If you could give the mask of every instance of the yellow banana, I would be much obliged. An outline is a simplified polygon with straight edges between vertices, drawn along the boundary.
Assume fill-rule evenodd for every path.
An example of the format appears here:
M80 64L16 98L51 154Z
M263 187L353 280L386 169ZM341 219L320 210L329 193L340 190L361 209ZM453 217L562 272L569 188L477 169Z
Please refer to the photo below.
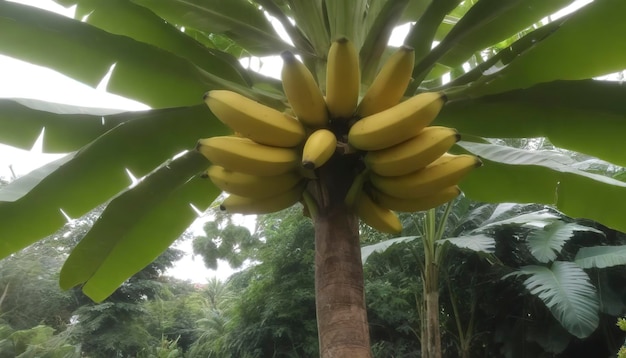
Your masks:
M349 131L348 140L353 147L363 150L379 150L393 146L411 138L418 134L422 129L430 124L435 118L445 103L445 98L444 94L433 92L419 94L384 111L362 118L353 125Z
M296 117L305 125L312 128L322 128L328 126L328 113L323 95L312 74L304 64L297 60L295 56L289 51L285 51L281 55L284 61L281 73L281 77L285 94L289 102Z
M399 234L402 230L402 225L398 217L394 212L375 203L367 193L363 192L359 197L356 207L356 213L367 225L381 232L393 234Z
M461 192L458 186L454 185L434 193L418 198L399 198L391 196L376 190L372 194L373 198L379 205L392 210L403 212L413 212L426 210L437 207L450 201L457 197Z
M302 166L307 169L314 169L321 166L332 157L336 149L337 141L335 134L329 130L325 129L318 129L312 133L306 141L303 149L302 160Z
M305 188L305 183L303 182L281 193L274 196L260 199L231 194L221 203L220 208L222 210L230 213L251 214L265 214L278 211L290 207L299 201Z
M407 46L402 46L388 58L370 86L359 104L356 111L360 117L368 116L382 111L392 107L399 103L402 98L411 79L415 57L414 48Z
M218 165L233 171L254 175L263 176L274 176L286 173L294 170L298 167L299 159L298 153L293 149L268 146L257 143L247 138L231 136L219 136L208 138L200 139L196 145L196 149L215 165Z
M231 194L253 198L265 198L273 196L283 192L296 185L302 178L297 172L293 171L275 176L257 176L229 170L217 165L212 165L207 169L206 173L213 183L222 190Z
M363 159L370 169L377 174L384 176L398 176L410 173L422 168L429 164L438 158L453 146L461 138L456 130L451 128L438 126L425 127L417 136L401 143L385 149L368 152Z
M374 187L382 192L395 197L402 198L417 198L432 194L451 186L458 184L463 177L473 169L482 165L482 163L479 158L472 155L462 154L464 155L446 155L430 164L424 168L405 175L392 177L386 177L371 173L370 180Z
M357 51L352 42L343 36L333 42L329 50L327 62L326 85L326 101L327 107L332 117L346 119L352 117L355 111L358 101L360 82L360 76L359 59Z
M226 90L213 90L205 94L205 102L218 119L238 133L261 144L280 147L295 147L305 139L305 130L301 123L296 119L235 92Z

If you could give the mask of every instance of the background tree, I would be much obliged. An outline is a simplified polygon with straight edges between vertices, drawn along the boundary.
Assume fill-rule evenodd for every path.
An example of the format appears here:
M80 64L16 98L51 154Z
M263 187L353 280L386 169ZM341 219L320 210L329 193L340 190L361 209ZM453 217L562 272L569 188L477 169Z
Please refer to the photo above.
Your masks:
M83 296L84 304L74 312L77 322L73 333L81 343L83 351L91 357L133 356L158 344L160 340L152 336L143 323L143 317L147 312L143 304L147 300L154 299L161 289L161 285L157 280L166 269L172 266L174 261L180 258L182 254L179 250L169 249L155 261L138 273L134 275L102 303L89 302L87 297Z
M442 351L444 356L455 355L467 357L480 356L532 357L547 353L565 357L586 355L599 352L615 353L622 341L622 336L612 324L623 309L622 290L623 273L609 262L622 262L625 258L621 250L623 243L623 234L589 221L574 220L538 205L491 205L459 201L451 212L446 235L458 237L443 240L440 245L451 245L441 268L442 283L440 304L442 332ZM389 247L382 255L373 254L366 263L367 283L379 276L387 281L393 275L395 281L403 284L390 285L385 289L394 291L388 307L394 303L413 308L411 314L422 319L419 306L421 289L422 241L411 236L365 247L367 255L374 249ZM418 337L419 321L417 327L405 326L403 331L385 340L386 352L407 350L406 338L409 331ZM585 263L586 251L602 250L604 256L595 258L604 263L583 270L577 265ZM527 273L522 277L532 279L514 281L509 278L512 272ZM555 263L546 262L543 255L554 255ZM541 290L532 289L531 283L540 282ZM568 266L567 271L557 272L557 266ZM375 264L377 271L372 271L369 264ZM543 281L548 275L555 279ZM547 275L548 267L554 270ZM416 322L405 318L404 322ZM395 327L404 327L396 323Z
M215 356L226 355L252 357L281 356L318 356L317 334L315 320L315 294L313 277L314 265L314 231L310 221L301 219L301 208L295 207L282 212L260 217L256 225L258 229L252 234L260 242L253 258L256 263L229 278L229 287L234 293L227 306L221 306L207 318L211 334L206 336L207 344L210 339L218 340L221 351L213 350ZM242 230L249 231L242 227L235 228L226 226L224 232L213 236L213 240L220 240L226 233Z
M59 271L68 255L89 229L100 213L100 208L82 218L71 221L62 229L54 235L0 261L0 290L3 294L0 305L0 316L6 327L4 352L7 356L24 354L24 357L36 355L47 355L51 357L62 357L67 354L80 356L81 351L95 357L128 356L152 349L158 345L161 335L153 336L148 332L143 321L148 313L144 306L147 300L151 300L162 291L161 275L183 254L176 249L169 249L150 265L127 281L102 305L95 304L78 289L63 291L58 286Z

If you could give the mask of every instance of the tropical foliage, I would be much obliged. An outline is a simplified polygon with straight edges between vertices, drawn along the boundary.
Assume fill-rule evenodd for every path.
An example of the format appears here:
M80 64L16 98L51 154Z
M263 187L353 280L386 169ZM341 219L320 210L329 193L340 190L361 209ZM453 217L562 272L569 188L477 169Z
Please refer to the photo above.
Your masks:
M313 225L300 217L299 207L260 218L258 228L251 235L263 239L254 254L254 265L248 265L225 283L214 279L197 286L160 275L161 266L177 256L165 256L133 278L101 304L95 305L77 290L60 291L57 285L58 270L66 254L83 230L76 223L76 236L64 231L0 262L0 291L5 292L0 308L0 353L9 356L33 356L67 357L92 356L182 357L265 356L316 356L318 351L314 305L313 254ZM536 224L549 222L577 225L583 230L575 232L558 251L556 261L576 263L576 253L594 246L614 247L626 244L625 235L589 221L577 221L537 205L488 205L459 200L450 213L445 237L469 238L480 232L491 242L468 248L446 243L449 249L442 272L441 299L442 350L446 356L479 356L534 357L546 352L571 357L576 352L616 352L624 337L614 324L625 308L623 300L626 284L620 266L585 270L591 289L583 280L572 283L564 293L590 291L599 298L600 308L592 313L585 302L574 303L573 311L599 317L599 324L582 339L570 333L566 322L557 319L539 296L528 291L523 283L526 276L503 278L525 267L545 265L534 257L530 238L548 232ZM378 245L379 250L369 255L364 267L373 357L416 356L420 353L420 307L422 291L419 264L423 257L422 240L405 240L388 245ZM45 272L32 269L35 264L49 262ZM568 303L556 295L557 306L569 309ZM406 215L405 220L419 222L421 214ZM561 285L548 283L547 290L556 292ZM417 234L416 227L407 226L406 235ZM14 286L18 274L24 284ZM384 240L386 236L378 234L373 240ZM570 317L574 323L586 321ZM202 234L195 239L207 240Z
M444 235L436 244L448 250L441 262L441 315L443 356L479 356L534 357L544 352L573 356L576 351L612 353L617 350L616 341L620 340L617 330L608 328L620 312L619 306L623 306L623 276L619 265L602 269L598 266L582 268L578 263L578 253L601 248L610 249L612 258L597 258L606 264L623 258L619 248L623 247L626 236L593 222L573 220L554 210L540 205L482 204L459 200L450 213ZM422 318L421 311L425 243L418 225L406 231L417 235L398 238L363 247L366 269L375 263L376 274L385 277L385 284L395 289L390 302L404 302L405 307L414 307L416 318L404 317L393 326L398 330L389 338L406 337L407 332L418 337ZM379 259L389 257L395 269L379 265ZM409 219L419 222L426 220L426 215L412 214ZM592 346L601 339L607 339L604 346ZM376 313L372 318L372 325L379 319ZM379 317L393 317L390 311Z
M66 157L17 181L1 193L2 207L2 237L7 237L0 253L3 257L53 232L65 222L58 209L77 218L96 206L110 200L107 210L70 259L61 277L64 288L85 282L84 291L98 301L161 253L196 217L189 203L203 210L219 191L193 177L208 164L194 153L172 159L181 151L192 148L198 138L227 132L200 101L203 93L212 88L229 88L279 108L284 98L279 83L241 66L236 58L271 55L287 49L298 52L312 69L322 69L330 40L340 34L349 35L360 48L364 87L368 84L385 54L386 43L394 26L414 22L404 42L419 52L412 91L445 90L452 99L437 121L460 130L468 141L478 137L547 137L558 146L590 154L619 165L626 162L620 151L612 150L621 144L624 88L620 83L595 81L590 78L622 70L626 54L615 42L626 34L626 27L618 16L625 11L623 1L595 1L566 16L545 17L574 2L565 0L547 2L528 0L506 3L495 1L358 1L346 12L344 2L272 1L189 2L64 0L63 5L76 5L77 21L34 8L3 1L1 53L52 68L93 86L112 68L108 90L146 103L155 109L139 113L111 113L15 99L2 100L1 142L26 149L45 126L44 150L70 153ZM572 216L592 218L614 228L625 229L618 213L626 191L622 182L577 170L549 153L536 153L483 143L461 142L459 148L483 156L486 166L462 185L471 198L489 201L556 203L560 210ZM283 42L260 8L282 23L293 45ZM145 180L129 189L125 168ZM95 242L108 245L94 256L92 248ZM444 84L442 74L449 72L452 81ZM142 243L150 236L150 251ZM432 40L440 42L430 53ZM34 217L39 225L26 225Z
M0 2L0 53L54 69L93 87L108 77L107 90L148 104L153 109L136 113L62 106L33 100L9 99L0 100L0 142L26 149L45 128L44 151L69 154L17 180L0 191L0 257L6 257L57 231L70 218L79 218L101 204L107 207L65 260L58 282L67 290L78 285L91 300L102 301L113 294L121 284L155 260L220 193L217 188L197 175L210 163L192 149L197 139L229 133L202 103L202 94L211 89L229 89L281 110L287 106L280 82L241 65L240 60L276 55L287 49L298 54L324 87L324 67L330 43L341 35L350 38L359 51L363 90L369 86L381 63L390 54L389 37L399 24L409 26L403 44L414 48L417 56L407 96L427 91L443 91L449 100L435 123L456 128L464 139L452 150L481 156L484 166L460 185L468 198L484 201L550 204L569 217L592 219L615 230L626 230L621 213L626 201L626 184L619 179L576 165L570 156L552 151L525 150L504 145L497 138L548 138L554 145L623 166L626 158L620 148L626 108L622 99L626 93L622 83L593 79L625 70L626 48L614 45L626 36L625 1L599 0L584 4L571 0L478 0L384 0L332 1L284 0L185 1L117 0L112 1L58 0L59 4L76 6L75 20L9 1ZM523 285L541 301L570 335L587 336L596 322L600 299L593 292L593 277L584 270L608 269L624 263L620 248L582 247L573 261L562 257L580 227L560 220L544 223L543 231L524 237L532 263L515 267L510 277L524 278ZM481 251L492 256L493 244L482 231L471 241L466 237L449 238L439 249L427 240L426 256L448 245ZM245 231L226 236L224 250L245 238ZM582 300L592 302L588 311L576 310ZM269 18L281 25L286 35L279 35ZM141 179L136 183L129 180L128 172ZM434 211L427 220L433 231ZM556 12L575 3L568 13ZM255 249L254 239L243 251ZM553 288L567 288L567 295ZM242 258L230 254L233 263Z

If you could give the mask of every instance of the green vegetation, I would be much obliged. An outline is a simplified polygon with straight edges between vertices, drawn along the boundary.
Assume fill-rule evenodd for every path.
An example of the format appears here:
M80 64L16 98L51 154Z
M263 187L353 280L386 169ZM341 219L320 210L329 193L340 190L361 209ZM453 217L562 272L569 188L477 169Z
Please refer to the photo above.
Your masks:
M67 108L50 102L0 99L0 143L28 149L45 127L44 151L68 155L6 185L0 192L1 348L13 355L68 355L175 356L179 355L288 356L314 355L355 357L421 355L425 357L494 355L521 356L584 354L592 345L594 355L613 354L624 338L613 322L623 313L622 273L626 258L622 232L626 231L623 136L626 129L626 89L622 83L595 79L625 70L626 47L616 45L626 37L626 1L596 0L566 15L553 16L574 0L230 0L109 0L57 0L61 5L76 6L75 20L9 1L0 1L0 53L59 71L93 87L110 71L109 91L149 104L150 111L109 114L93 108ZM480 157L484 165L458 184L470 202L403 215L404 232L393 240L359 223L357 211L343 201L361 166L362 151L336 151L324 165L318 157L309 164L322 166L305 175L318 208L304 195L312 225L301 214L263 217L252 234L221 219L207 225L207 235L194 243L209 267L222 257L234 266L251 265L222 287L214 282L210 293L195 291L179 282L164 281L160 274L177 256L169 248L222 191L200 174L211 164L194 149L199 139L233 134L202 101L204 92L227 89L280 111L291 109L282 83L241 65L241 60L290 52L299 56L319 89L340 88L340 77L325 77L331 44L354 44L350 71L338 71L361 80L351 84L351 107L366 93L383 63L395 51L388 43L393 29L402 24L410 27L403 44L414 49L415 57L405 98L436 92L439 114L432 124L457 129L462 139L449 152ZM64 213L84 224L67 237L55 233L67 223ZM332 130L344 134L362 119L358 116ZM267 15L281 23L291 43L281 39ZM344 107L327 105L331 116L345 118ZM379 245L364 249L370 260L362 266L360 245ZM142 180L130 187L127 170ZM397 145L393 133L385 136L387 145ZM300 198L294 188L289 204ZM387 231L400 231L396 221Z

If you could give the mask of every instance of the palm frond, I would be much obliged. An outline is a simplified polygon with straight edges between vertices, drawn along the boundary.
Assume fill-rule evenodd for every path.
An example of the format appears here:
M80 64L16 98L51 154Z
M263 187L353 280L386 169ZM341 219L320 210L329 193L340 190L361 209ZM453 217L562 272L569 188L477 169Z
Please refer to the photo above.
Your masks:
M530 275L523 283L530 293L540 299L565 329L578 338L585 338L595 331L599 322L599 301L596 289L591 283L587 274L577 264L570 262L556 261L549 267L533 265L525 266L514 272L503 277L504 279L512 276L516 277Z
M580 249L577 253L575 259L576 264L583 268L603 268L621 265L626 265L626 246L595 246L593 247L585 247Z

